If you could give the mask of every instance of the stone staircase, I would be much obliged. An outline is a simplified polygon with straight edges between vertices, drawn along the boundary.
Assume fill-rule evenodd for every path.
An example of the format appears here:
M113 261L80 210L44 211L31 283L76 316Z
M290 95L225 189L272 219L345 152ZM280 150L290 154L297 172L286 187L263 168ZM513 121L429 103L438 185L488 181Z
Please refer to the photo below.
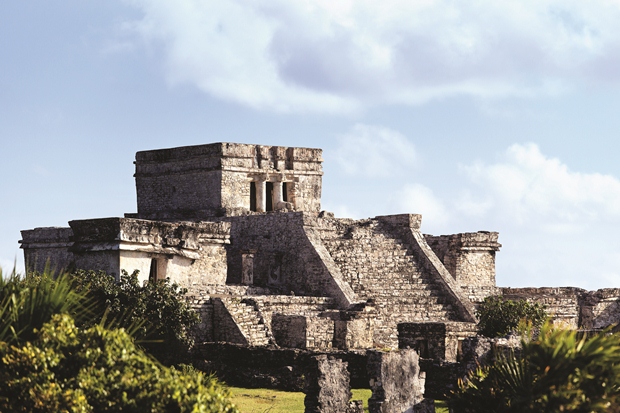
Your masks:
M347 225L326 227L322 232L322 241L345 278L360 299L373 299L378 311L392 314L394 320L415 322L416 321L445 321L457 319L440 286L421 272L412 254L407 245L376 220L363 220L361 221L352 221Z
M264 320L257 308L250 302L245 299L237 297L225 297L221 296L216 299L221 301L239 329L249 345L254 346L265 346L274 343L273 337L269 329L265 324Z

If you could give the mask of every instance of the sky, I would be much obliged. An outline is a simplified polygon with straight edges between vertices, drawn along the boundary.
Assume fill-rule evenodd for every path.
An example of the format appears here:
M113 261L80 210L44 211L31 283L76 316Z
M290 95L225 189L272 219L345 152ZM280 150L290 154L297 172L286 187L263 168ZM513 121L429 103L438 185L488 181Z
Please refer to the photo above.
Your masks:
M501 249L496 255L498 286L572 286L590 289L620 286L620 164L617 159L620 152L620 0L530 0L480 1L419 0L315 0L174 0L66 0L62 2L6 0L0 3L0 260L3 271L23 270L23 254L19 248L20 230L48 226L66 226L69 220L117 216L136 211L133 161L136 151L217 142L229 142L323 148L324 165L322 207L339 217L364 218L397 213L421 213L423 232L436 235L483 230L500 232Z

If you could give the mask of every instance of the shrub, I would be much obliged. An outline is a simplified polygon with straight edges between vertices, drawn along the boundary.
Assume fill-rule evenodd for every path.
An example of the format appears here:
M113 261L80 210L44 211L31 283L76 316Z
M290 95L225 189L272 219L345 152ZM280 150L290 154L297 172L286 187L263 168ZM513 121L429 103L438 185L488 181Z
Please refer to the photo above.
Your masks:
M74 289L73 280L69 275L63 274L55 278L49 271L39 274L31 274L21 277L14 272L5 278L0 269L0 341L9 342L19 342L29 340L33 335L35 329L41 328L44 323L49 321L54 314L61 313L70 314L80 321L85 321L93 315L93 302L84 294Z
M95 316L83 325L87 327L101 323L103 319L112 320L112 325L133 326L132 334L143 341L140 343L163 362L179 362L178 357L193 343L189 331L199 320L198 315L189 306L185 299L186 289L180 288L176 283L170 284L168 279L155 282L150 282L140 285L137 270L130 275L123 271L118 284L114 278L102 272L86 271L79 270L73 274L79 290L84 292L95 301L97 310Z
M589 337L576 331L555 328L548 321L534 340L531 333L522 341L522 350L519 357L514 354L499 355L496 362L488 366L482 366L469 373L467 380L460 380L458 388L451 396L449 404L455 413L485 413L504 412L509 413L580 412L587 413L620 412L620 337L607 331Z
M0 412L33 412L37 413L68 412L110 412L129 411L139 413L195 412L214 413L239 413L229 400L227 391L213 378L191 369L181 371L163 366L136 347L131 337L121 329L109 330L99 325L86 329L78 329L70 316L57 314L37 332L34 340L15 347L0 341Z
M516 329L520 321L524 320L532 324L534 328L539 328L543 323L547 317L544 305L536 303L530 303L525 300L520 300L516 301L503 299L502 297L494 296L487 297L477 310L477 315L479 319L478 329L480 334L489 337L501 337Z

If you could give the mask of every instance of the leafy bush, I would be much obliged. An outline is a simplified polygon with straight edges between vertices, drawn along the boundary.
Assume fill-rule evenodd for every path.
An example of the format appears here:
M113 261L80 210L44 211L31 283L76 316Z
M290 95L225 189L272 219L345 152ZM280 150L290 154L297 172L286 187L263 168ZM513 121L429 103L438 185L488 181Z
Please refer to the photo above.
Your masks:
M503 299L502 297L494 296L487 297L477 310L477 315L479 319L478 329L480 334L489 337L501 337L516 329L520 321L524 320L531 323L535 328L539 328L544 322L547 317L544 305L536 303L530 303L525 300L520 300L516 301Z
M70 314L81 322L90 318L93 313L93 303L85 294L78 291L74 288L73 279L65 274L55 278L47 271L42 274L31 274L21 278L14 272L5 278L0 269L0 341L9 342L20 342L29 340L33 335L35 329L41 328L44 323L49 321L54 314L61 313Z
M78 329L70 316L58 314L37 330L33 341L12 346L0 341L0 412L33 412L37 413L68 412L118 412L123 411L157 413L178 412L239 413L228 399L228 392L213 378L191 369L177 370L163 366L136 347L131 337L121 329L108 330L99 325L86 329Z
M531 333L522 342L521 356L513 354L498 356L497 361L489 366L480 367L470 373L466 380L460 380L458 389L453 393L449 403L455 413L491 413L500 412L513 413L580 412L587 413L620 412L620 339L618 335L605 332L588 337L581 333L571 330L554 328L548 321L534 340Z
M189 306L184 297L187 291L176 284L170 284L168 279L155 282L148 282L143 285L139 283L137 270L130 275L123 271L118 284L114 278L102 272L86 271L78 270L73 275L80 291L84 291L96 304L95 316L82 325L86 327L101 323L103 319L112 320L112 325L119 325L124 327L133 326L132 334L139 339L144 339L140 343L163 362L179 362L178 358L192 342L189 331L199 320L198 315Z

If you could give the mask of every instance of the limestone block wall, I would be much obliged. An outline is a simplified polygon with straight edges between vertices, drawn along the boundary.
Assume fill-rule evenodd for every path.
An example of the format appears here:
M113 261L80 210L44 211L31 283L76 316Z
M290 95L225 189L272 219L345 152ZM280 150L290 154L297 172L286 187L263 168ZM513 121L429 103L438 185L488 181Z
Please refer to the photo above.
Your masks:
M334 347L341 349L366 349L375 347L374 333L377 320L373 313L363 313L359 314L354 317L346 317L334 321Z
M569 328L577 329L580 325L581 305L580 306L581 297L586 291L582 289L569 287L560 287L556 288L502 288L503 296L508 299L516 300L523 299L545 305L547 313L551 316L556 324L565 326Z
M354 294L349 285L339 282L338 277L326 261L329 257L326 251L322 256L317 244L317 239L312 238L313 225L315 225L315 215L303 212L291 212L287 213L270 213L259 215L229 217L224 220L231 223L231 244L228 250L228 283L241 283L243 254L252 250L253 258L253 281L254 285L280 291L284 293L305 296L333 297L338 306L348 307L353 300Z
M221 222L182 222L172 223L125 218L104 218L100 219L70 221L70 228L41 228L23 231L21 242L27 265L33 269L42 270L47 261L55 268L76 268L89 270L104 271L118 279L123 269L129 273L138 270L140 279L144 281L148 280L150 275L158 279L168 278L186 288L199 288L203 285L225 284L227 269L227 259L225 247L230 241L230 224Z
M370 413L430 412L434 411L434 405L432 400L424 401L425 383L425 373L420 370L418 354L413 350L400 350L392 352L369 351L367 368L372 395L368 402Z
M337 358L331 358L326 355L320 355L311 358L308 363L305 376L305 397L304 401L305 409L305 413L352 413L355 411L350 408L349 401L352 395L350 385L350 377L347 367L347 363ZM354 413L361 413L364 409L360 409Z
M453 322L449 323L402 323L398 325L398 334L399 348L404 349L408 348L415 349L421 357L450 362L455 362L459 361L462 351L462 346L463 342L466 338L476 336L477 330L475 323L460 323Z
M304 391L304 377L307 371L308 362L311 358L324 353L347 363L352 388L368 388L368 381L366 369L367 361L366 351L340 351L318 352L314 350L305 350L290 348L251 347L226 343L203 343L195 346L194 359L194 365L204 371L216 373L218 379L225 381L228 385L253 388L270 388L294 391Z
M553 318L555 323L565 325L570 328L591 329L599 329L620 323L620 289L614 288L589 291L572 287L559 287L557 288L502 288L503 296L510 299L522 299L543 304L547 307L547 311Z
M275 186L286 183L286 193L278 200L292 202L295 210L319 212L320 208L322 173L321 149L275 147L267 146L229 143L213 143L213 144L138 152L136 156L136 184L138 204L138 217L150 219L188 219L197 220L215 216L248 214L252 209L252 202L258 200L252 193L252 182L259 183L271 182ZM277 201L277 193L267 193L273 203ZM257 212L265 212L259 208Z
M350 285L360 301L365 300L367 312L353 318L372 331L372 342L368 347L380 348L385 347L396 348L398 344L396 324L406 322L423 322L461 320L459 306L464 302L469 303L465 297L459 299L460 289L453 291L443 283L436 266L443 266L435 256L435 273L430 272L427 254L435 255L429 247L420 247L420 243L424 243L422 236L416 239L412 232L418 231L420 215L401 215L362 220L338 219L327 216L318 219L322 242L341 272L344 280ZM346 348L368 343L364 335L351 332L347 339L347 329L353 329L355 325L351 319L344 324L339 322L336 329L338 346ZM444 268L445 277L451 277Z
M222 301L218 299L213 299L213 337L214 341L232 343L244 345L249 345L248 341Z
M192 335L196 343L211 342L215 341L213 320L214 316L214 306L213 302L209 296L204 297L190 296L188 299L190 305L193 310L196 311L199 317L199 322L192 330Z
M495 254L501 246L498 242L498 232L480 231L475 233L464 233L449 235L434 236L425 234L426 241L454 278L462 286L485 287L495 287Z
M71 238L73 235L71 228L47 227L33 229L20 231L23 239L19 241L24 252L24 256L26 269L42 272L48 264L51 270L60 271L64 269L68 269L73 263L74 259L73 254L68 250L72 243Z
M620 323L620 289L616 288L610 288L608 289L602 289L595 291L589 292L583 301L583 306L581 323L584 328L592 328L597 329Z
M284 347L307 349L331 349L334 336L334 322L332 319L319 317L310 317L298 315L288 315L275 313L272 317L271 327L277 345Z

